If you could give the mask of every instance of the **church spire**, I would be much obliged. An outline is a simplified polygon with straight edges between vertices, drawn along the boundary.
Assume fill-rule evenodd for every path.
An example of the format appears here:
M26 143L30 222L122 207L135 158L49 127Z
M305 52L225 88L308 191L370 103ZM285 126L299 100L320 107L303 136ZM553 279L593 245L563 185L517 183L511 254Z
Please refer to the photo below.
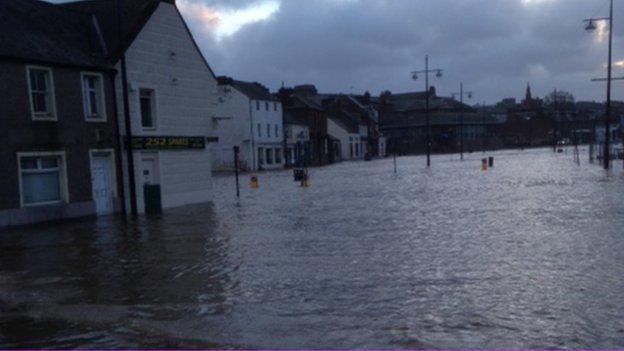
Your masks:
M530 84L528 81L527 84L525 100L527 103L532 101L532 96Z

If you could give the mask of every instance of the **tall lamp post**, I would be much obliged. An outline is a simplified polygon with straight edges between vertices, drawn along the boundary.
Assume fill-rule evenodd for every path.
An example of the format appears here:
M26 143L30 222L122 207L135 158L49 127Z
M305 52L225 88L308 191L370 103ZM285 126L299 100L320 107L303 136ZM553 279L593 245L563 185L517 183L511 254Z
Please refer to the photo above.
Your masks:
M464 92L463 87L463 82L460 82L460 92L458 93L454 93L450 94L454 97L459 94L460 99L460 159L463 160L464 158L464 135L463 131L464 123L464 106L463 99L465 93L470 100L472 98L473 92L469 91L470 92Z
M425 61L425 70L415 71L412 72L412 80L418 80L418 74L425 73L425 88L426 104L425 108L426 112L426 143L427 163L427 167L430 167L431 163L430 159L431 149L431 136L430 117L429 104L430 100L429 95L430 95L429 78L429 73L436 73L436 78L441 78L443 69L429 69L429 58L426 54Z
M590 18L583 21L587 23L585 28L589 33L596 29L595 23L599 21L608 21L609 25L608 58L607 94L605 114L605 140L603 158L603 164L605 169L609 169L610 161L610 126L611 104L611 94L612 72L612 48L613 26L613 0L610 1L609 17L595 18Z

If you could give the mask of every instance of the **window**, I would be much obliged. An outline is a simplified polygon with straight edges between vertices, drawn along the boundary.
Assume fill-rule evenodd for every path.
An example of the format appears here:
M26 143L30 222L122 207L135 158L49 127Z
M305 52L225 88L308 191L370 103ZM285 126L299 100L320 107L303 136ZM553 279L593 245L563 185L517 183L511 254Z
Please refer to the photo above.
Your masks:
M261 125L259 122L257 125L257 129L258 137L261 137Z
M52 72L49 68L31 67L27 67L28 76L28 80L30 95L32 118L36 120L56 120L54 94Z
M258 149L258 159L259 165L263 165L264 163L264 148L260 147Z
M150 89L140 89L140 105L141 121L143 129L156 129L155 112L155 103L154 90Z
M267 150L266 148L266 163L269 164L273 164L273 150L272 148L268 148Z
M256 101L256 110L260 110L260 101Z
M278 138L279 138L279 126L276 124L274 129L275 133L275 137Z
M267 102L265 102L265 110L268 111L269 109L269 103Z
M282 162L282 152L281 148L276 148L275 151L275 163L277 164L281 164Z
M104 103L103 80L101 74L85 74L82 75L83 95L83 101L86 121L93 121L97 120L102 121L106 121Z
M359 157L359 145L357 142L355 145L355 156L358 157Z
M31 205L46 204L63 201L64 199L63 193L64 185L63 156L60 154L54 154L43 156L18 156L20 179L20 189L22 205L26 206Z
M272 137L269 135L271 134L270 131L270 124L267 124L266 127L267 138L268 138Z
M273 103L274 109L274 111L277 111L277 102L275 102Z

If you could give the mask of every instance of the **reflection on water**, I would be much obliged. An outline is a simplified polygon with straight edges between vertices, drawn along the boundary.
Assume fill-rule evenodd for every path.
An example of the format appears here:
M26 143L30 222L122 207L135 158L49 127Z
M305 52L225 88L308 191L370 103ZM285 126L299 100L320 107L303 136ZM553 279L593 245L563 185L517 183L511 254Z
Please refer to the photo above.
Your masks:
M113 217L3 232L0 237L0 347L295 347L508 347L535 348L624 347L624 173L619 168L607 174L597 166L575 166L570 155L535 150L496 153L496 168L480 173L477 153L462 162L451 156L433 157L433 169L425 170L423 157L399 158L399 175L392 174L392 160L340 164L311 170L311 188L303 189L293 182L289 171L261 174L259 190L243 187L240 200L235 199L233 177L215 177L216 204L185 207L169 211L163 216L129 222Z

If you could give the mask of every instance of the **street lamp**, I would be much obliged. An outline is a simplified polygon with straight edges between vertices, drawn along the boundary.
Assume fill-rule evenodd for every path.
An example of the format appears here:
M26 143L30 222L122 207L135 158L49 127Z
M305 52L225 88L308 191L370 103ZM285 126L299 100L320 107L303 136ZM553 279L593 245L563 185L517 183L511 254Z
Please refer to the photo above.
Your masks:
M612 54L613 20L613 0L610 0L610 4L609 17L593 18L585 19L586 24L585 29L589 32L596 30L596 21L608 21L609 25L608 59L607 95L607 98L605 112L605 139L603 161L605 169L609 169L610 161L610 150L609 146L610 142L610 126L611 104L611 94L612 72Z
M458 93L452 93L453 98L457 95L461 96L460 97L460 159L463 160L464 158L463 152L464 148L464 135L463 131L464 119L464 109L463 98L465 93L469 99L471 99L473 94L472 92L464 92L463 87L463 82L460 82L460 92Z
M429 69L429 58L426 54L425 61L425 70L415 71L412 72L412 80L418 80L418 74L425 73L425 81L426 111L426 131L427 135L426 140L427 164L427 167L430 167L431 163L430 159L431 149L431 131L430 124L429 97L430 93L429 88L429 73L435 73L436 78L441 78L443 70L441 69Z

